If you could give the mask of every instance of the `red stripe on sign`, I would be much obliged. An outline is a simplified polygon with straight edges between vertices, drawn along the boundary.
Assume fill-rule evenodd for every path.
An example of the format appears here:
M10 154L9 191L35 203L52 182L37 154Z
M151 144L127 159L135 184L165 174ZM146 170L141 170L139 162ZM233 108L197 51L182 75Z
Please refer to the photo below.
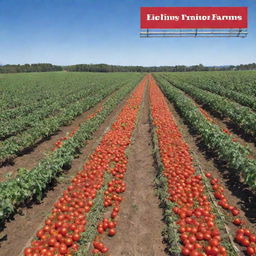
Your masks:
M182 29L191 28L214 28L218 29L239 28L247 28L248 20L248 7L141 7L141 29L167 29L184 28Z

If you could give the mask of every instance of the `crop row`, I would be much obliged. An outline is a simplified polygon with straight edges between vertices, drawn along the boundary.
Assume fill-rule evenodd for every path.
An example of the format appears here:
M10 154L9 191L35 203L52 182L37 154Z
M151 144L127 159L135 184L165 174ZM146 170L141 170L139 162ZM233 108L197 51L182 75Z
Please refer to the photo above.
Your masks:
M197 83L202 84L207 84L213 87L217 86L232 91L240 93L247 96L255 98L256 94L256 84L255 82L256 76L254 71L229 71L225 72L221 71L222 72L185 72L177 74L173 74L176 78L178 74L179 78L187 81L197 85Z
M40 122L43 122L44 119L48 117L61 116L69 106L71 104L82 104L79 102L84 102L88 101L88 98L92 98L96 96L94 95L99 92L100 96L102 91L100 87L95 86L94 90L88 89L83 91L76 95L72 95L64 97L54 101L51 98L51 101L45 101L43 105L42 103L39 108L30 112L27 114L20 113L20 116L14 119L5 121L1 121L0 130L0 140L3 140L14 135L16 135L32 127L40 126ZM114 90L120 86L116 84L109 88Z
M215 82L209 78L202 75L195 78L197 78L198 79L193 79L193 75L188 77L181 76L174 75L176 76L171 75L176 81L176 78L181 80L180 81L180 82L190 84L192 84L197 87L201 89L206 90L219 95L230 99L244 106L246 106L252 109L252 110L256 110L256 98L250 95L247 95L243 93L235 91L230 88L223 85L221 85Z
M0 98L0 112L2 113L6 111L12 110L15 114L19 115L18 110L23 110L28 102L35 108L43 101L53 99L57 99L59 95L63 94L65 95L80 89L84 89L86 86L70 75L58 73L35 73L33 74L7 74L1 75L0 86L1 93ZM84 76L87 82L91 82L89 77Z
M6 121L11 118L25 116L40 108L43 108L46 104L50 104L54 102L60 102L73 95L75 101L77 97L81 99L85 91L94 91L98 88L107 87L113 84L120 84L130 78L136 76L136 74L129 75L127 74L108 74L110 75L94 73L78 73L75 75L72 73L36 73L32 74L0 75L4 79L0 79L0 105L7 101L9 103L4 107L0 108L0 121Z
M32 111L40 107L43 101L58 101L65 98L67 96L72 94L76 95L84 91L99 85L103 87L113 84L119 83L132 77L136 76L136 74L120 73L105 74L103 73L83 73L61 72L44 72L42 73L9 74L0 74L0 118L4 118L5 112L9 115L11 114L14 117L22 115L24 110L28 110L28 104L33 108L29 108Z
M237 104L226 99L225 98L210 92L205 91L194 86L184 83L180 83L175 81L168 78L167 80L176 87L182 90L191 96L200 104L214 113L216 113L223 117L227 117L233 122L234 126L242 130L244 134L246 134L252 137L256 137L256 113L251 111L250 108L241 106L242 105Z
M72 183L55 204L51 214L46 220L44 227L37 232L37 240L32 242L31 247L24 249L24 256L45 255L51 256L54 255L88 255L89 248L89 244L97 233L95 224L101 217L102 209L104 208L103 197L112 195L110 200L117 208L122 199L118 194L123 192L122 180L120 175L123 175L126 169L127 159L126 160L125 150L131 142L132 131L134 130L137 115L142 98L145 86L145 80L143 80L129 99L119 114L116 121L102 139L100 144L86 162L82 170L73 178ZM99 241L94 241L95 253L104 253L109 250ZM108 222L109 233L114 236L116 223L113 221ZM111 173L114 174L110 182ZM116 214L112 216L114 220Z
M31 147L41 140L55 133L61 126L66 125L72 120L76 117L89 109L94 106L104 98L115 90L123 84L114 84L109 86L105 88L104 87L98 90L97 95L94 95L94 97L87 97L86 99L78 101L73 104L71 104L63 111L61 115L54 116L43 120L38 122L35 126L28 129L22 133L15 136L11 137L0 143L0 162L4 162L13 158L19 153L25 149ZM138 81L139 77L138 75L128 79L126 86L133 85Z
M59 115L47 118L40 121L35 126L28 129L22 133L11 137L5 140L0 143L0 161L4 162L13 158L20 152L27 148L31 147L44 138L54 134L60 127L66 125L76 117L80 115L89 109L94 106L108 94L108 89L101 96L100 93L97 97L93 98L87 98L87 100L83 100L76 102L63 111L62 115Z
M150 84L150 104L152 121L156 138L155 143L159 152L159 156L162 166L157 179L163 184L158 184L162 189L160 198L165 200L165 220L167 223L167 228L165 232L166 239L170 247L169 250L172 255L228 255L228 252L223 243L224 239L221 235L219 227L217 225L218 218L213 209L202 177L193 166L193 162L187 145L184 141L176 123L173 118L162 93L152 78Z
M63 92L61 98L53 92L51 96L47 97L42 95L42 98L36 100L34 99L28 100L29 104L20 106L19 107L11 108L0 111L0 117L1 123L10 121L10 119L19 118L25 117L38 110L43 108L56 102L61 102L61 99L67 99L67 101L71 102L83 97L82 92L89 90L89 88L73 88Z
M221 160L225 162L230 171L235 171L242 174L245 183L254 188L256 187L256 161L248 158L248 150L244 147L238 143L232 141L232 139L229 135L224 132L217 126L209 122L205 117L198 109L194 104L192 100L185 96L183 92L173 86L166 80L158 76L155 76L161 88L166 96L174 105L185 121L195 132L201 136L201 139L206 148L212 152L216 155L217 159Z
M22 169L19 173L16 178L0 183L0 221L4 220L14 213L17 206L26 201L34 197L40 198L50 182L61 172L63 167L70 165L75 156L79 153L79 149L84 146L87 140L91 137L94 132L113 110L138 82L138 77L131 83L129 83L121 88L108 98L106 102L103 103L102 110L97 115L81 124L79 128L74 135L70 139L63 141L62 145L63 146L55 150L40 161L38 165L30 171Z

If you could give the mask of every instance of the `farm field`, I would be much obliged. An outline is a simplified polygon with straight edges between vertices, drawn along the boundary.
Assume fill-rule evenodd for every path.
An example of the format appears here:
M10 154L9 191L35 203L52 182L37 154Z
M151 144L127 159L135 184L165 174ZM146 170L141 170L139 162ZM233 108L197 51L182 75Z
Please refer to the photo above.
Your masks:
M222 71L221 72L125 73L56 72L0 75L0 256L74 256L97 255L116 256L213 255L256 255L256 71Z

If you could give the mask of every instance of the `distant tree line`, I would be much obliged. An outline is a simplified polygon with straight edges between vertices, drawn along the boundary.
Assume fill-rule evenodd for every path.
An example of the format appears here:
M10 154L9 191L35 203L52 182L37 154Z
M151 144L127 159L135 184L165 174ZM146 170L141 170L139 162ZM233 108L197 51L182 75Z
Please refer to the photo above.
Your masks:
M256 63L248 64L243 64L236 66L232 65L224 66L210 66L212 67L202 65L202 64L190 66L181 65L171 66L153 66L149 67L137 66L122 66L118 65L98 64L81 64L66 66L60 66L54 65L47 63L39 63L37 64L11 65L6 65L0 66L0 73L8 73L31 72L41 72L58 71L81 72L179 72L202 71L214 71L237 70L256 70Z
M189 67L183 65L179 66L154 66L150 67L136 66L121 66L117 65L97 64L79 64L77 65L68 66L64 67L64 70L72 72L72 71L85 72L176 72L189 71L193 71L208 70L208 68L203 66L202 64Z
M250 64L242 64L238 66L235 67L236 70L256 70L256 63L252 63Z
M201 71L209 71L242 70L256 70L256 63L251 63L253 64L240 65L236 66L232 65L226 66L214 66L210 67L204 66L202 64L190 66L181 65L171 66L154 66L150 67L136 66L120 66L116 65L98 64L82 64L67 66L63 67L64 70L72 72L108 72L178 72Z
M39 63L37 64L33 64L15 65L6 65L0 66L0 73L12 73L29 72L38 72L57 71L62 71L63 69L63 67L54 65L47 63Z

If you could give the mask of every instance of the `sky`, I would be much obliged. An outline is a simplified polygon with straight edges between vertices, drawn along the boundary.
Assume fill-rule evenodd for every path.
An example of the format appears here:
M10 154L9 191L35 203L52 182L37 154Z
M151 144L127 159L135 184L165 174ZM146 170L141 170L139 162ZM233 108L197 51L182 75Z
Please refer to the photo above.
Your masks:
M192 65L196 64L213 65L243 64L256 62L256 0L250 0L148 0L0 0L0 64L50 63L61 65L69 65L83 63L103 63L121 65L138 65L149 66L172 65ZM247 38L139 38L140 24L140 10L141 6L160 6L164 7L171 6L249 6L249 33Z

